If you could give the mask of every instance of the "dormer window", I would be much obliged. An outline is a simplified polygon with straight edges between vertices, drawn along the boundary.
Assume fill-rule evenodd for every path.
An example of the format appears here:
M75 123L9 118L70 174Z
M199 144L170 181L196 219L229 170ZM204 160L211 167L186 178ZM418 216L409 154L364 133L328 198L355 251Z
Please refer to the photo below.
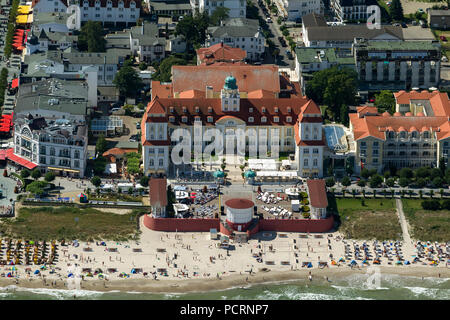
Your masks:
M199 107L195 107L196 114L197 113L201 112L200 111L200 108Z
M213 111L212 107L208 107L208 112L210 113L214 112Z
M195 116L195 122L201 122L201 117L199 116Z
M265 116L261 117L261 121L262 123L266 123L267 121L267 117L263 117Z
M174 113L174 107L170 107L169 109L170 113Z
M274 122L277 123L279 122L279 117L277 116L276 115L273 119Z
M274 108L275 113L278 113L279 112L279 108L277 107Z
M289 113L293 112L292 111L291 107L287 107L287 112Z
M253 123L254 121L254 117L249 117L248 120L249 123Z
M173 116L169 116L169 122L174 123L175 121L175 117Z
M207 122L210 123L214 122L213 121L213 117L212 116L208 116L207 118Z
M253 107L250 107L249 110L250 113L254 112L253 111Z
M185 107L183 107L183 112L186 113L187 113L187 108Z
M287 116L286 118L286 122L287 122L291 123L292 121L292 117L291 116Z
M266 108L264 107L262 107L261 111L262 109L262 113L265 113L266 112Z
M187 123L187 116L183 116L182 118L182 122L185 123Z

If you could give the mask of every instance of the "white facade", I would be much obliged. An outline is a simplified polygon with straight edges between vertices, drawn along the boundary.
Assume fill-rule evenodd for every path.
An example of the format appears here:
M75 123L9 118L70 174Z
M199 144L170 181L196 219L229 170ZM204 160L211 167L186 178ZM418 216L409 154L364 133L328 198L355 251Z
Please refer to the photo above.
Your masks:
M226 220L232 223L239 224L245 224L251 221L253 217L253 207L242 209L231 208L227 206L226 213Z
M324 145L315 145L314 141L318 144L322 141L322 122L315 123L301 122L299 125L299 130L300 140L310 142L305 145L300 144L297 148L296 153L299 155L295 158L298 160L299 175L303 177L323 177L323 161Z
M60 0L40 0L34 5L33 10L34 13L43 12L47 13L56 12L66 12L67 8L66 4L65 4Z
M191 0L191 5L193 10L198 9L200 13L206 11L210 15L219 7L224 7L229 9L228 14L229 18L246 18L246 0Z
M58 132L52 133L48 131L33 132L27 124L22 125L15 125L14 132L14 154L18 156L34 163L43 171L60 171L59 174L79 177L83 177L85 173L87 154L87 135L83 137L76 137L70 136L67 138Z
M169 146L167 145L157 146L157 141L164 141L168 140L168 123L146 123L144 127L141 128L145 130L146 136L148 140L156 142L154 146L143 146L143 150L144 154L143 158L144 172L153 171L162 171L166 172L169 167Z
M323 5L321 0L276 0L275 3L285 18L286 17L289 21L294 21L301 18L305 15L313 13L319 14L323 13Z
M113 6L113 1L109 0L106 2L106 6L102 6L99 0L95 1L94 6L90 6L88 0L84 0L80 6L81 12L81 22L92 21L99 21L103 23L113 23L115 24L120 23L128 25L129 24L135 24L139 18L140 14L140 8L138 8L135 1L130 1L129 7L125 7L124 1L118 1L117 6Z
M241 48L247 52L247 58L252 61L260 60L265 51L265 38L262 32L257 31L254 36L248 37L244 36L240 37L214 37L210 35L207 36L205 47L209 47L215 44L223 42L225 44L231 47L237 48Z

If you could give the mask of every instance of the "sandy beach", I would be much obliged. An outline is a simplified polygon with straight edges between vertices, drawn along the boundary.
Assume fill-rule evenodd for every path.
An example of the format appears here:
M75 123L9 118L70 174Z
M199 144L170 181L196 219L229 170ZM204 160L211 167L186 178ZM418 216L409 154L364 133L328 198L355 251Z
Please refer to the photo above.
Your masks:
M2 266L1 271L0 286L15 285L28 288L81 289L85 290L106 291L116 290L123 291L172 293L218 290L234 287L244 287L251 284L292 280L322 281L357 273L369 275L367 268L374 266L370 260L368 264L362 264L364 258L357 260L352 268L348 265L355 252L348 248L361 245L365 241L342 240L342 236L336 232L328 234L310 234L263 232L247 243L230 243L235 247L228 250L217 247L219 240L211 240L209 233L164 233L150 230L144 227L141 220L141 235L139 241L120 243L109 241L104 243L98 242L58 245L58 260L51 266L34 265L28 266L16 265L12 272L12 266ZM436 267L431 265L424 259L414 264L405 265L398 263L396 257L381 257L380 265L376 265L382 273L421 277L433 277L450 278L450 268L446 267L446 260L441 262ZM401 254L405 261L416 255L413 242L399 245ZM367 245L372 247L372 241L366 241ZM319 262L327 264L319 268ZM311 263L310 268L305 267L306 263ZM262 262L258 262L257 258L262 258ZM11 277L5 277L9 272Z

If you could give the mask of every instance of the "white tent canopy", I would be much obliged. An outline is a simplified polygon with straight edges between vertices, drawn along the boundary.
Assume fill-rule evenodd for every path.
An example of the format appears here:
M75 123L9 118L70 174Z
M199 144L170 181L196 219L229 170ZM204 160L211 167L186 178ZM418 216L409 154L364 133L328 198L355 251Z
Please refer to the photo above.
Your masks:
M117 173L117 167L116 163L110 163L106 165L104 173L107 174L113 174Z
M248 159L248 163L249 169L256 170L263 170L261 169L270 170L277 170L277 165L275 159Z
M256 171L257 177L297 177L297 171Z

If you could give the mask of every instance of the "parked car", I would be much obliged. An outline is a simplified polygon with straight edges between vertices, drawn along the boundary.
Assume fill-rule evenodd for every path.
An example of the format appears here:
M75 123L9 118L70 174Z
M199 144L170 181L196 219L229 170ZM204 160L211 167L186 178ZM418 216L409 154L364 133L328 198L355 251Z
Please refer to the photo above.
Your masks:
M267 23L272 23L272 20L269 16L266 20Z
M137 134L133 135L131 135L129 139L130 142L138 142L139 140L139 135Z
M120 110L120 108L112 108L111 111L112 113Z
M136 129L141 129L141 125L140 122L136 122Z
M407 24L403 22L402 24L401 22L401 27L403 28L407 28Z

